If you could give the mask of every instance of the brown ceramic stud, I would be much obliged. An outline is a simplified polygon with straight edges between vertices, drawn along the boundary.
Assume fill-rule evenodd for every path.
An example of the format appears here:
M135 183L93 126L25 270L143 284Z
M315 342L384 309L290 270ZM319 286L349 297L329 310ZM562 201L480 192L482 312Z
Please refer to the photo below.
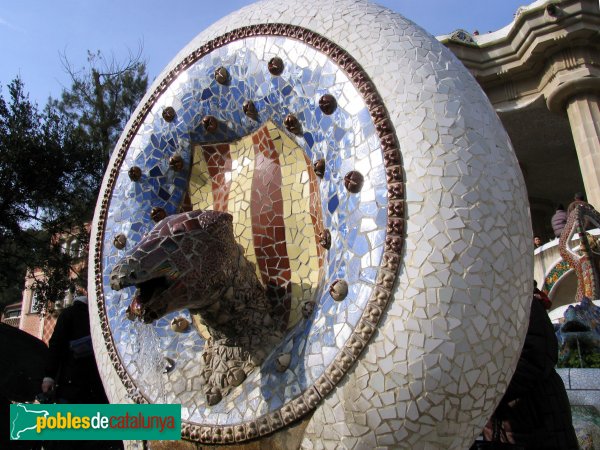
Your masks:
M320 245L327 250L329 250L331 246L331 235L330 230L326 229L320 233L318 237Z
M344 180L344 184L347 190L351 193L356 193L360 192L363 186L364 182L364 178L360 172L356 171L350 171L345 175Z
M175 119L176 115L176 113L173 107L170 106L163 109L162 114L163 119L167 122L171 122Z
M170 326L173 331L180 333L186 331L189 327L189 322L186 318L182 317L175 317L171 322Z
M134 299L128 307L126 311L126 315L128 319L132 320L136 320L136 319L141 317L143 313L143 306L141 302L140 302L138 298L134 298Z
M305 319L309 317L313 313L315 305L316 304L312 301L304 301L301 308L302 314Z
M249 100L246 100L243 104L243 111L245 115L255 121L259 120L258 119L258 112L255 105L253 101Z
M203 126L205 130L211 133L215 132L216 131L218 127L218 123L217 119L213 116L209 115L203 117L202 122Z
M238 442L246 439L246 435L245 428L243 425L236 425L234 428L234 439L237 443Z
M291 355L288 353L284 353L279 355L275 361L275 366L277 371L280 372L285 372L289 366L291 361Z
M226 85L229 81L230 78L227 69L223 67L220 67L215 70L215 79L218 83L222 85Z
M140 180L141 178L142 173L141 168L137 166L134 166L129 169L128 174L130 180L135 182Z
M345 299L348 293L348 285L346 281L340 279L336 279L331 285L329 289L329 293L334 300L339 302Z
M182 170L184 165L183 157L179 154L174 154L176 155L171 156L169 160L169 167L176 172L178 172Z
M113 243L114 247L118 249L122 249L125 247L127 240L126 236L123 234L119 234L114 237Z
M330 115L336 110L337 106L337 102L336 100L333 96L329 94L324 94L319 100L319 106L323 113L327 115Z
M163 373L170 373L175 367L175 362L172 358L166 357L164 359L164 364L165 364Z
M315 161L313 165L314 171L316 175L320 178L324 178L325 168L325 161L324 159L320 159L316 161Z
M166 212L163 208L157 207L153 207L151 211L151 217L154 222L158 222L165 218L167 216Z
M284 124L288 131L289 131L294 134L298 135L302 133L302 128L300 123L296 116L292 114L288 114L285 118L284 120Z
M130 306L127 307L125 314L127 319L131 321L136 321L139 316L135 313L130 304Z
M280 76L284 69L284 64L282 59L278 57L274 57L269 60L268 65L268 69L271 74L275 76Z

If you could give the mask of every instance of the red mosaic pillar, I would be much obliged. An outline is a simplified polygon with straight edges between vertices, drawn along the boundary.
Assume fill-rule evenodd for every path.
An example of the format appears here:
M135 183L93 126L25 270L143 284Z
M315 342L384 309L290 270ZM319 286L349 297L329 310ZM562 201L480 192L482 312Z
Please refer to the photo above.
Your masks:
M257 261L263 282L267 290L267 296L273 304L276 317L281 318L282 324L281 329L285 331L289 319L291 298L291 273L286 244L286 236L283 201L281 190L282 178L279 156L272 141L267 128L263 127L252 136L255 154L255 169L252 181L251 210L253 238Z

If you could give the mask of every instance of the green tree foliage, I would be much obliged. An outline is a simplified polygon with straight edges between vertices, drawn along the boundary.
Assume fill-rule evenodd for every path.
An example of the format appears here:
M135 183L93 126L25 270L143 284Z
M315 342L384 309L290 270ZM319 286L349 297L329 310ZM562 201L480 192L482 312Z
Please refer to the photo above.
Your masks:
M36 266L43 261L52 259L50 237L61 217L71 209L64 175L69 172L70 153L74 148L68 144L69 126L56 120L50 107L40 113L36 105L29 100L21 80L17 78L8 85L8 102L0 96L0 181L2 188L0 199L0 286L3 302L18 301L26 268ZM63 148L68 157L63 157Z
M72 78L72 85L70 89L63 92L59 107L64 114L77 123L81 132L85 134L87 139L102 150L105 161L109 157L120 134L148 86L145 63L139 60L139 56L130 55L129 61L125 64L118 64L114 58L107 59L100 51L94 53L88 52L88 66L76 72L63 55L63 65Z
M108 158L126 122L147 89L148 81L144 62L136 58L123 65L105 61L101 53L88 53L88 67L77 71L65 64L72 79L72 88L64 90L60 100L50 99L41 112L35 103L31 102L21 80L17 78L7 85L7 100L0 94L0 181L2 188L0 196L0 305L20 301L26 269L39 268L46 275L36 280L37 298L41 300L37 308L43 308L48 300L61 300L67 289L72 289L78 284L85 287L87 273L83 273L79 279L70 280L73 267L87 257L85 250L89 237L85 223L90 221ZM65 252L61 244L65 240L83 243L84 252Z

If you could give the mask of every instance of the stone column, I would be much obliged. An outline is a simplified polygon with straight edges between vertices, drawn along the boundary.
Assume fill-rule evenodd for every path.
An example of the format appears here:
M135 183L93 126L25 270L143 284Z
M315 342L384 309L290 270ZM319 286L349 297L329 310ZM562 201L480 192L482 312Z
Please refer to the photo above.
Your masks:
M566 103L566 108L574 140L582 176L587 196L587 200L596 208L600 208L600 93L592 94L580 94L569 99Z

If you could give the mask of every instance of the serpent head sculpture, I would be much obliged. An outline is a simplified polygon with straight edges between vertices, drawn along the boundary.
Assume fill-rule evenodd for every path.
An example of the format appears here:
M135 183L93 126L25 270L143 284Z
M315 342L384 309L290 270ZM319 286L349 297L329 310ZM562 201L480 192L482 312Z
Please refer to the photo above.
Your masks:
M140 319L148 324L171 312L188 308L210 335L203 354L205 390L209 404L217 403L230 388L239 385L253 368L260 363L272 346L282 338L276 330L264 289L258 280L254 267L245 257L243 251L234 239L231 214L215 211L193 211L170 216L162 220L113 267L110 279L112 289L117 290L136 285L137 290L127 310L128 317L133 320Z
M129 310L130 314L140 317L144 322L149 323L170 312L186 308L203 308L213 305L219 297L226 285L230 285L235 267L234 262L238 257L236 245L233 236L230 214L213 211L196 211L171 216L162 220L132 249L114 267L111 274L111 287L116 290L135 285L137 290Z

